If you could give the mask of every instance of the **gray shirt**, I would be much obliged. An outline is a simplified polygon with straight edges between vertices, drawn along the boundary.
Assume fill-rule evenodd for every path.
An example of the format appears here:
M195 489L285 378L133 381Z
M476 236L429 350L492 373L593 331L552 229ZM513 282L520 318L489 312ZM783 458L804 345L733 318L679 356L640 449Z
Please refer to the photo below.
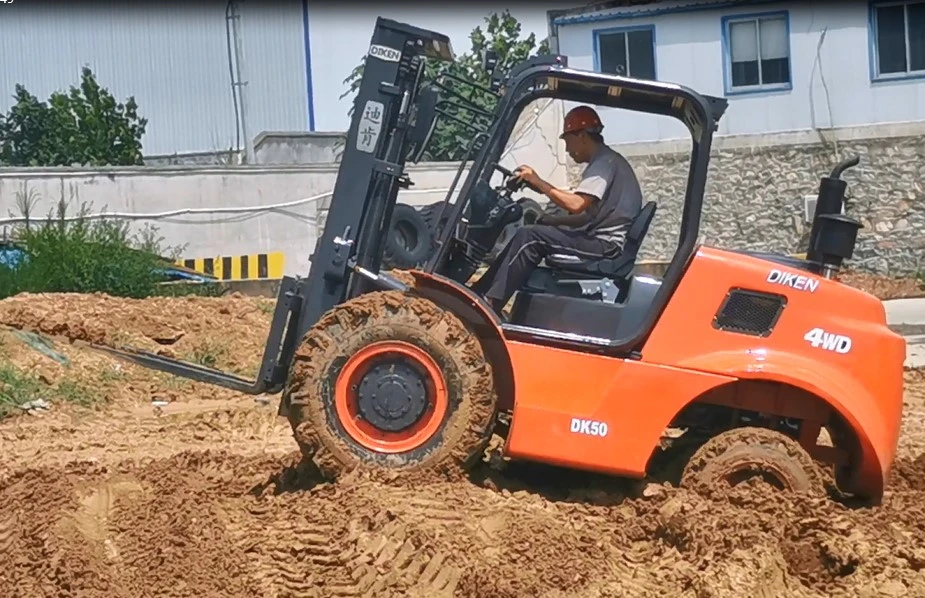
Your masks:
M577 229L589 233L602 240L613 243L622 249L632 221L642 208L642 193L639 183L631 166L622 154L603 144L589 162L582 176L581 182L574 191L592 196L596 199L587 209L587 221Z

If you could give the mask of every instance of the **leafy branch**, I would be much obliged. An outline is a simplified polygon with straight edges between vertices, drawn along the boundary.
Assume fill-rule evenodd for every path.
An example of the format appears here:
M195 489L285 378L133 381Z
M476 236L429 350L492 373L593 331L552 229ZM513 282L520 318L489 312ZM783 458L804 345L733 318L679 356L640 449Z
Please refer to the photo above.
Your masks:
M437 62L428 62L425 67L425 80L433 81L442 72L482 87L489 87L490 75L482 66L481 56L484 49L493 50L497 56L497 70L504 71L531 57L549 52L548 42L544 40L538 44L533 33L521 39L523 25L506 10L500 14L493 12L485 18L485 31L481 26L474 28L469 37L471 44L470 51L459 56L455 62L449 65ZM424 156L425 161L452 161L460 159L473 135L471 128L453 120L440 117ZM467 86L460 86L454 90L465 96L477 107L492 112L496 99L495 95ZM339 98L355 96L362 80L366 56L359 63L342 82L349 87ZM352 103L347 115L352 116L354 107ZM459 118L468 118L464 113Z

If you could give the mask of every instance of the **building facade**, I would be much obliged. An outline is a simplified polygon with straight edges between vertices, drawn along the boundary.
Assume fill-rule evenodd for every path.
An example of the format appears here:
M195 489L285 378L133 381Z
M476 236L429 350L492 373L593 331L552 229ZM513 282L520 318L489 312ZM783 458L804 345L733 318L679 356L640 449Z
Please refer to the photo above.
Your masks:
M705 94L729 98L729 107L721 122L718 135L746 135L925 121L925 0L867 0L833 3L708 0L671 2L599 2L586 9L550 12L550 27L559 52L568 56L571 66L683 84ZM603 111L610 142L659 141L685 137L686 129L671 118Z
M120 101L134 95L141 115L149 121L142 141L145 156L205 153L244 149L263 131L304 131L312 129L312 112L307 0L277 0L273 2L113 3L45 3L17 2L3 6L0 22L0 55L4 56L0 77L0 112L8 112L16 84L21 84L40 99L79 84L81 67L90 66L100 83Z

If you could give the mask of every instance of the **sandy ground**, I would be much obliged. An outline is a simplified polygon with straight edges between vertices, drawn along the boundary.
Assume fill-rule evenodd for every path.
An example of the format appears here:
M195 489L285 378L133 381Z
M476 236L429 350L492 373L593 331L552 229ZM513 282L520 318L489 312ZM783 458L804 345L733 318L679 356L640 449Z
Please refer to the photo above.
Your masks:
M538 467L511 468L502 474L484 465L465 483L402 487L351 477L322 485L301 469L288 424L275 416L276 397L267 403L210 386L179 380L57 341L50 348L8 331L0 333L0 360L37 377L52 404L51 410L13 415L0 421L0 504L0 597L278 597L291 596L630 597L925 596L925 374L908 372L906 413L897 467L882 506L864 509L744 490L709 499L667 486L637 485ZM77 295L19 297L0 302L0 322L48 334L144 347L252 376L260 355L273 302L238 297L131 301Z

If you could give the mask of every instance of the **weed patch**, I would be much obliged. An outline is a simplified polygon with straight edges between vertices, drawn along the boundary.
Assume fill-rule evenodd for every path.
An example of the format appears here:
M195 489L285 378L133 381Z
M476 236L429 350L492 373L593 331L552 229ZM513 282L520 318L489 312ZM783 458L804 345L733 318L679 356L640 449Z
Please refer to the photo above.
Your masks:
M0 419L4 419L20 411L20 407L31 401L48 397L48 388L37 379L20 371L8 364L0 364Z
M213 340L209 340L203 339L192 349L188 357L189 360L204 367L215 368L220 368L225 362L229 355L229 350L226 344Z
M167 269L180 254L181 248L164 247L154 227L146 226L136 233L132 233L128 222L117 219L91 217L87 206L83 204L75 217L67 215L67 203L63 200L58 202L56 211L42 220L34 220L31 213L36 200L20 195L19 208L25 222L14 230L15 247L5 247L0 265L0 299L23 293L101 293L116 297L135 298L162 296L214 295L219 293L218 284L182 285L166 284L169 280Z
M95 390L75 382L67 380L61 382L56 386L50 386L42 382L38 377L22 371L9 364L0 364L0 421L23 411L22 407L31 402L43 400L53 405L66 403L86 408L90 408L99 403L103 399Z

